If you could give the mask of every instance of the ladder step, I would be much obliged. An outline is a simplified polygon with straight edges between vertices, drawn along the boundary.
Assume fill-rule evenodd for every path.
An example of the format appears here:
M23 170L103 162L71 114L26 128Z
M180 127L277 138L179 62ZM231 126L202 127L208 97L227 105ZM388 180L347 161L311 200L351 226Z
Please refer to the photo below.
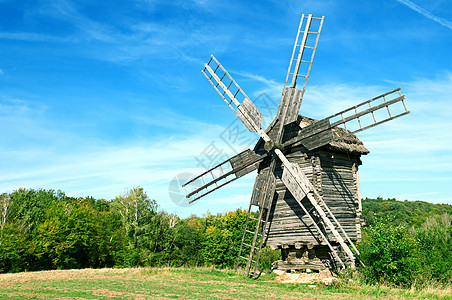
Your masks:
M253 217L249 217L249 219L258 220L258 219Z
M241 256L238 256L241 258L246 260L250 260L249 258ZM256 263L256 261L252 259L251 260L252 262Z
M310 49L315 49L315 47L305 46L303 47Z
M308 32L308 34L320 34L320 32Z
M255 232L247 230L245 231L248 233L254 234ZM259 235L263 235L261 233L257 233Z
M252 245L246 243L242 243L242 244L247 246L251 248L252 248Z

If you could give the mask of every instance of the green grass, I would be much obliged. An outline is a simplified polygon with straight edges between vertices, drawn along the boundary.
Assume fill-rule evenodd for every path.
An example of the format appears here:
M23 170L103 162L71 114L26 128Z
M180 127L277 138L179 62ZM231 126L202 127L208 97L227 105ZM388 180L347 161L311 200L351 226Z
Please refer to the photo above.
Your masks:
M54 298L65 299L176 299L326 299L452 299L450 288L428 288L421 290L410 290L379 286L360 285L356 280L345 279L333 286L326 287L321 284L304 284L282 283L275 280L276 275L272 274L262 276L257 280L253 280L229 270L218 270L210 268L136 268L132 269L98 269L49 271L7 274L0 274L0 299L50 299Z

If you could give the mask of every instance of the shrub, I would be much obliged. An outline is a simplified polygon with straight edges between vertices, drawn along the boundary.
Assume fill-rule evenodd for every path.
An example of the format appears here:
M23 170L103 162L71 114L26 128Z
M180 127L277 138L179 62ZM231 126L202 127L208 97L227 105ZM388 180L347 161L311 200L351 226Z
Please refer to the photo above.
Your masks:
M359 245L359 249L361 253L361 258L366 265L363 272L367 281L373 283L378 282L406 286L411 284L413 280L419 273L420 267L418 250L418 246L412 230L403 225L389 225L380 220L376 220L375 224L363 230L363 240Z
M419 260L421 268L421 275L418 279L419 282L425 282L435 280L442 282L452 281L452 216L445 213L444 215L435 217L429 217L423 225L416 230L416 238L419 246L420 253Z

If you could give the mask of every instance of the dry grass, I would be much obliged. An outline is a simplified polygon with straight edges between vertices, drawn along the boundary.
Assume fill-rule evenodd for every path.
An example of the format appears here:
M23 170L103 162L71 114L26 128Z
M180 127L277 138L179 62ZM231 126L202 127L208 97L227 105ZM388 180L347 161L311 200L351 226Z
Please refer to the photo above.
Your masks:
M13 298L22 299L301 299L440 299L452 299L450 289L431 288L423 290L407 290L397 289L385 286L364 286L355 281L344 280L341 284L328 287L318 283L281 283L276 280L276 276L271 274L263 276L256 281L227 270L217 270L210 268L134 268L132 269L97 269L47 271L12 274L0 274L0 299L9 299Z

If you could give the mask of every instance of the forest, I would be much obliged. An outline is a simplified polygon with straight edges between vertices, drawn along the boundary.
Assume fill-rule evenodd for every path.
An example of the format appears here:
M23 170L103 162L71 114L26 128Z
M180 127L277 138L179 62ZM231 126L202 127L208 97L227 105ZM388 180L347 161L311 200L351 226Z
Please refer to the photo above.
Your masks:
M193 215L184 219L159 209L158 203L149 197L142 188L137 187L111 200L68 197L63 191L22 189L0 195L0 273L60 269L151 266L214 266L218 268L234 268L247 212L241 208L221 214ZM394 199L374 199L364 198L363 203L364 224L362 241L356 245L361 253L360 258L367 267L357 270L368 283L384 283L402 286L411 286L415 281L418 285L434 282L450 285L452 276L452 205L435 204L419 201L398 201ZM264 248L261 256L260 267L265 270L270 270L273 261L280 259L280 252Z

